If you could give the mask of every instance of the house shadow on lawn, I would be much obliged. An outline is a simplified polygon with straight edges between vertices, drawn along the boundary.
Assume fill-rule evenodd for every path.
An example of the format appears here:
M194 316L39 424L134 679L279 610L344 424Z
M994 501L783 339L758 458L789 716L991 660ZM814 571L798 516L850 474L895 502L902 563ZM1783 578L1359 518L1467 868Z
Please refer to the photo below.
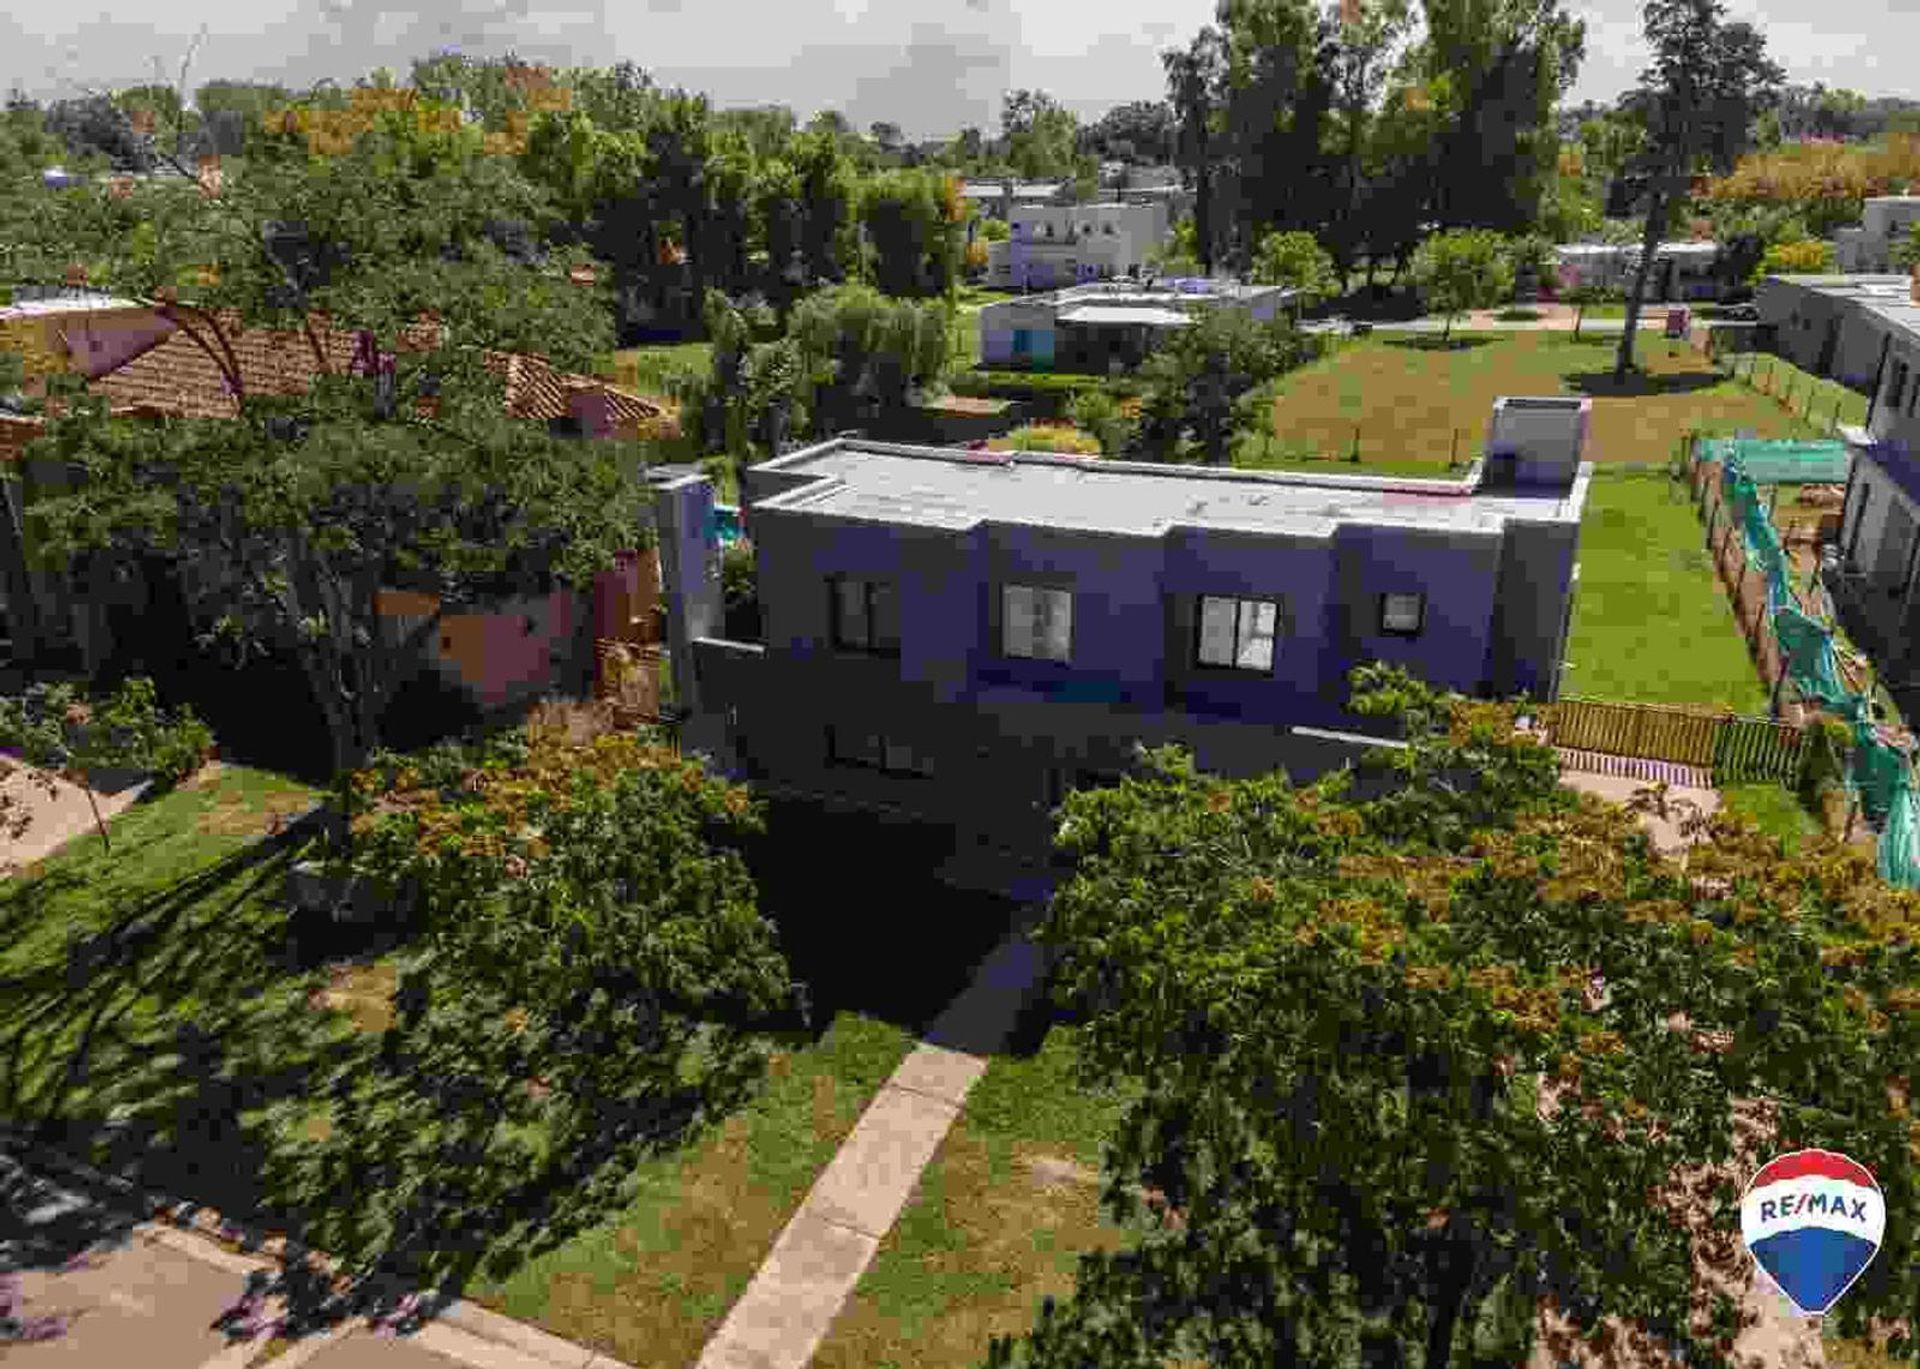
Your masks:
M817 1038L841 1010L862 1013L920 1034L969 986L978 968L1014 925L1024 906L1012 899L942 885L934 873L953 852L953 835L944 829L866 815L828 812L797 801L771 800L766 831L745 853L759 889L760 908L776 926L794 977L806 985L811 1017L806 1030Z

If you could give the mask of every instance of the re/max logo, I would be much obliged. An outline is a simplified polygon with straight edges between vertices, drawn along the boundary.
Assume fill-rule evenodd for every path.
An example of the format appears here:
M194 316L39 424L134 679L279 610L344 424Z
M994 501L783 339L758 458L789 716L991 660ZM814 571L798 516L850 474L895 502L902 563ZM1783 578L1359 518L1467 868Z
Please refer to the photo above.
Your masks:
M1764 1200L1760 1203L1759 1220L1763 1222L1808 1213L1819 1213L1843 1216L1849 1220L1866 1222L1865 1199L1849 1200L1837 1194L1831 1196L1821 1193L1799 1193L1777 1200Z

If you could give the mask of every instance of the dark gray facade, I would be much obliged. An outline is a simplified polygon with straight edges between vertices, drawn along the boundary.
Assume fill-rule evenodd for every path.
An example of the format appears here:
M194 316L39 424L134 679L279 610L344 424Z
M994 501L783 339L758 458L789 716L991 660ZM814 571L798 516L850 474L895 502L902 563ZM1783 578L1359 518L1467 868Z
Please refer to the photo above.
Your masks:
M1135 743L1184 743L1206 769L1242 776L1283 768L1302 780L1357 757L1368 743L1320 734L1352 732L1360 720L1345 712L1350 668L1368 660L1399 661L1435 683L1471 693L1551 697L1557 689L1589 466L1581 464L1590 400L1501 400L1484 457L1461 482L1344 478L1160 466L1040 454L986 454L838 439L750 469L745 514L758 565L764 641L743 644L720 637L713 547L704 540L713 491L698 475L662 487L657 507L676 685L688 714L685 741L767 788L935 820L1016 865L1044 865L1053 809L1065 788L1124 771Z

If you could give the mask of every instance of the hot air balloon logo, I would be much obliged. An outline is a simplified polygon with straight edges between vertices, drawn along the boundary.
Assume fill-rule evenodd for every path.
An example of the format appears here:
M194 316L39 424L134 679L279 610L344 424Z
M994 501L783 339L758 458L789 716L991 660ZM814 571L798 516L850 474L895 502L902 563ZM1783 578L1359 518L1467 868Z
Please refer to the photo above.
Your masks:
M1809 1149L1779 1155L1757 1171L1742 1200L1740 1210L1743 1241L1761 1268L1802 1315L1822 1315L1835 1304L1871 1262L1882 1241L1885 1225L1885 1200L1872 1174L1847 1156L1832 1151Z

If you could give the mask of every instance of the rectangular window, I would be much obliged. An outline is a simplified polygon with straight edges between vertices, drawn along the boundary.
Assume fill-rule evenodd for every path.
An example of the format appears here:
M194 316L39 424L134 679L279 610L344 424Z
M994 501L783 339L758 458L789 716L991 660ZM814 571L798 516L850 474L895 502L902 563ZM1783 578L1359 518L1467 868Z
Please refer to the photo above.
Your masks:
M1909 365L1903 361L1896 361L1892 366L1888 400L1889 408L1897 415L1901 410L1909 374Z
M1200 598L1199 630L1195 661L1202 666L1264 673L1272 671L1278 618L1278 602L1204 596Z
M894 656L900 649L900 631L897 595L894 586L886 582L834 576L829 582L832 596L833 640L836 648Z
M930 756L897 739L857 729L830 727L826 729L827 757L830 763L878 770L888 774L931 777L934 767Z
M1380 630L1383 635L1412 636L1418 635L1422 628L1424 615L1424 593L1388 593L1381 596L1380 613Z
M1003 651L1006 656L1067 662L1071 654L1072 595L1067 590L1023 585L1008 585L1003 587Z

